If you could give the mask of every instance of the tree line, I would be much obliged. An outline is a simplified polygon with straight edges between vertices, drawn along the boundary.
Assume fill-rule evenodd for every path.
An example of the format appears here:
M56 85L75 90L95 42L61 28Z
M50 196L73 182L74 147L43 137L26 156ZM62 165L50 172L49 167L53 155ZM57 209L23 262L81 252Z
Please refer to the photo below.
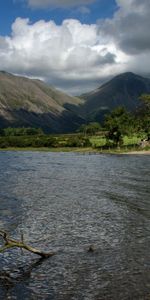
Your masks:
M79 131L85 134L86 135L91 134L95 134L98 132L103 131L106 139L106 146L121 146L123 143L123 138L125 135L130 136L135 133L141 135L145 136L145 138L148 142L150 139L150 95L143 95L140 97L141 101L141 105L137 110L135 113L128 112L124 107L118 107L113 110L113 111L106 115L105 116L104 122L102 126L98 123L92 122L88 124L85 124L80 127Z
M128 112L124 107L118 107L105 116L103 124L96 122L90 122L87 124L82 124L78 130L76 134L68 135L60 135L62 138L51 135L47 135L39 128L15 128L7 127L9 128L0 129L0 148L17 147L37 147L35 148L42 147L91 147L90 137L96 134L105 137L106 141L105 148L110 147L121 147L123 144L123 136L130 136L136 133L144 137L148 142L150 139L150 95L142 95L140 99L141 99L141 105L135 113Z
M41 128L24 127L18 128L9 127L5 128L0 128L0 136L25 136L38 135L42 135L44 134Z

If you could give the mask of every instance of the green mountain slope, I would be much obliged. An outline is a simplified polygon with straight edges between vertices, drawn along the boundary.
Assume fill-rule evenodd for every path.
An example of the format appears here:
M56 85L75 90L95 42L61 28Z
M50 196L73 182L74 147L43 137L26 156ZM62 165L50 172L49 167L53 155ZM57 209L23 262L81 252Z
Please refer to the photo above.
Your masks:
M30 127L41 127L45 132L58 133L73 132L83 123L87 121L101 121L106 113L118 106L123 106L130 111L135 111L140 104L139 96L144 93L150 93L150 79L136 75L130 72L118 75L97 89L89 93L83 95L79 98L70 96L49 86L41 81L17 76L1 71L0 74L0 127L5 127L9 126L14 127L19 127L23 126Z
M80 113L84 116L89 120L98 120L98 121L102 120L104 115L109 111L113 109L118 106L124 106L127 110L131 111L135 111L140 104L139 96L144 93L150 93L150 79L139 76L130 72L129 72L118 75L97 89L89 93L79 96L85 100L85 103L81 106Z
M64 106L68 105L75 107L83 103L83 100L76 97L72 97L55 89L50 87L40 80L36 80L13 75L2 71L0 73L0 127L11 126L24 126L39 127L43 128L46 132L67 132L75 130L79 125L79 124L83 122L82 118L75 113L70 109L68 109Z

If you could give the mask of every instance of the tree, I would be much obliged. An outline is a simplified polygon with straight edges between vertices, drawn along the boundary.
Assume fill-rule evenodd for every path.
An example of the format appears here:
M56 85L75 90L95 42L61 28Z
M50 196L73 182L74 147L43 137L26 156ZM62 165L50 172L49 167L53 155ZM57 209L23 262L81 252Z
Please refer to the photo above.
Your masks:
M8 127L3 130L4 131L4 135L7 136L19 136L34 135L42 135L44 134L41 128L31 128L29 127L25 128L27 127L14 128Z
M65 145L67 147L89 147L91 146L91 142L90 141L87 137L83 136L73 136L69 137Z
M123 135L127 135L130 134L133 129L133 119L130 113L126 111L127 110L123 107L117 107L117 108L113 110L110 114L106 115L104 123L104 125L107 131L106 135L107 143L108 144L111 142L114 146L118 146L119 147L123 142Z
M0 136L3 136L4 135L4 131L1 127L0 129Z
M140 100L143 102L145 109L146 112L148 110L149 114L150 112L150 94L144 94L140 96Z
M79 133L80 132L84 133L84 135L89 134L89 135L93 135L97 133L97 132L101 130L101 125L97 122L91 122L88 124L82 124L79 129Z
M150 141L150 94L143 94L140 98L140 99L142 102L142 104L137 113L137 117L139 126L139 129L145 133L148 141L149 139Z

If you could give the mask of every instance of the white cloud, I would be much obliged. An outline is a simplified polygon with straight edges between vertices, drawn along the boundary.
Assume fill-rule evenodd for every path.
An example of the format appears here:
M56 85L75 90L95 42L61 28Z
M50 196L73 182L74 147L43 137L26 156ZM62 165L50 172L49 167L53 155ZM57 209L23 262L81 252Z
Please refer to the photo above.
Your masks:
M17 18L12 27L12 35L9 37L0 37L0 52L1 68L10 72L24 75L42 77L47 81L58 86L58 81L61 87L61 81L70 84L74 82L74 85L81 80L97 79L102 73L108 72L107 69L111 69L113 64L115 64L115 49L109 50L109 47L100 46L101 42L97 32L97 25L95 24L90 25L82 24L78 21L73 19L66 20L59 26L52 21L46 22L42 20L33 24L30 23L28 19ZM81 89L82 83L79 88Z
M124 52L128 54L133 55L140 53L144 51L150 50L150 10L149 6L150 4L149 0L116 0L119 7L119 9L114 16L114 18L106 20L103 24L100 24L100 32L104 31L102 33L112 39L115 44Z
M57 25L52 21L47 22L42 20L32 24L28 19L17 18L12 25L12 36L0 37L0 53L1 69L14 73L27 76L42 78L48 82L69 92L81 93L96 87L104 80L124 71L132 71L141 74L149 74L150 66L150 23L149 0L121 0L117 0L118 9L113 18L104 20L97 24L90 24L92 25L83 24L77 20L73 19L64 20L61 25Z
M52 7L50 6L55 7L64 7L75 6L84 5L97 1L95 0L27 0L29 6L35 8L39 8Z

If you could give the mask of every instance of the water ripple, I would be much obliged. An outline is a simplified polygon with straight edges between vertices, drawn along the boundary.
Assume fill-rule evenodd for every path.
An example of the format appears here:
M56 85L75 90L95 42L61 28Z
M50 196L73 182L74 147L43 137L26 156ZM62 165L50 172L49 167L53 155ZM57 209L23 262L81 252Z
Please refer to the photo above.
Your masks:
M16 299L81 300L106 300L150 299L150 231L149 170L148 165L150 160L148 156L85 155L72 153L8 152L2 151L0 155L0 228L5 228L17 239L22 231L26 241L36 247L47 250L57 251L57 255L45 261L40 260L33 255L24 251L23 255L17 249L1 254L0 269L0 299ZM91 244L96 251L90 253L88 250Z

